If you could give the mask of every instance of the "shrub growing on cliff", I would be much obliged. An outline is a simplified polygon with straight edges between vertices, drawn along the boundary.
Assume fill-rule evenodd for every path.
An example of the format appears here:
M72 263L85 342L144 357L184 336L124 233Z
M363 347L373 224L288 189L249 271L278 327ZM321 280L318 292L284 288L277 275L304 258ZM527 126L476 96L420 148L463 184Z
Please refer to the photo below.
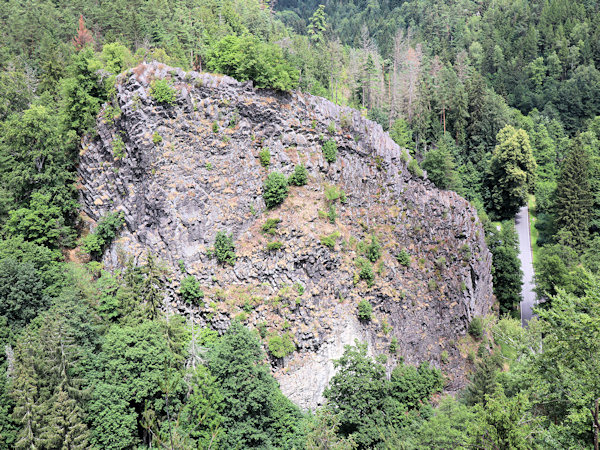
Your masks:
M302 186L307 184L307 170L303 163L295 166L294 173L289 177L288 182L291 185L298 186Z
M233 238L232 234L227 234L226 231L218 231L215 239L215 243L212 252L219 262L234 265L236 260L235 247L233 242Z
M360 321L367 322L371 320L372 316L372 307L371 305L368 301L363 299L359 302L358 307L358 317Z
M278 225L281 221L281 219L277 218L270 218L261 226L261 230L263 234L267 234L272 235L276 234L276 229Z
M94 258L100 257L105 248L109 246L112 241L116 236L119 230L125 222L123 211L114 211L116 212L107 213L98 223L95 232L87 235L82 242L82 248Z
M298 84L299 76L298 71L286 60L280 47L275 44L261 42L257 37L249 35L239 36L229 35L216 42L209 51L206 58L206 66L208 70L229 75L240 81L252 80L257 88L272 88L282 91L288 91L295 88Z
M397 261L402 265L406 267L409 267L411 262L411 258L409 253L408 253L406 249L402 249L396 256Z
M483 335L483 321L481 317L474 317L470 323L469 326L468 330L469 334L475 338L481 338Z
M271 154L270 153L269 149L266 147L259 152L259 159L262 166L266 168L270 165Z
M268 208L272 208L282 203L288 195L288 188L286 176L278 172L273 172L268 175L263 186L263 198L267 207Z
M371 242L367 247L366 251L366 255L369 260L374 263L375 262L381 257L381 248L382 248L375 235L373 234L371 238Z
M164 79L158 79L151 82L150 94L155 101L160 104L164 104L173 105L176 99L176 91L172 86L170 82Z
M332 163L336 161L337 155L337 146L334 140L332 139L331 139L327 141L322 145L322 151L325 159L328 163Z
M193 275L189 275L182 280L179 291L182 299L187 303L202 306L203 304L202 299L204 298L204 294L197 280Z
M270 354L276 358L282 358L292 353L295 349L295 345L291 336L289 333L286 333L282 335L273 335L268 338L268 347Z
M416 159L411 159L408 165L408 168L409 172L415 176L419 177L423 177L423 171L419 165Z
M359 278L366 281L368 288L372 286L374 282L374 274L372 266L369 261L361 257L356 259L356 264L359 270Z

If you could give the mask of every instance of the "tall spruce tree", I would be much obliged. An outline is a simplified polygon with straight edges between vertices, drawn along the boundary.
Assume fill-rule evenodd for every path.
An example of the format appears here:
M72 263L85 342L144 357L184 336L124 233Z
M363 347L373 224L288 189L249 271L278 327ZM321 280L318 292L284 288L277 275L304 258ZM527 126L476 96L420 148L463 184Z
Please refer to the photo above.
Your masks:
M589 230L593 200L593 195L590 189L589 171L590 163L590 157L581 142L577 140L568 154L563 164L557 186L554 211L556 223L559 230L563 229L570 232L572 236L571 246L582 251L589 236Z

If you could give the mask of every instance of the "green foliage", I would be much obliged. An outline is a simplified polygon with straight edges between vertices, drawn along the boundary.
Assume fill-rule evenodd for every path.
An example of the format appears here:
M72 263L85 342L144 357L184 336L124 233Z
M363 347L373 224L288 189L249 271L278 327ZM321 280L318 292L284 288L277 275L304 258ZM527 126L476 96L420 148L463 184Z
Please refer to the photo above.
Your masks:
M535 184L536 163L533 157L529 136L525 130L518 130L511 126L506 126L499 132L497 137L498 143L493 153L486 181L489 194L488 207L499 218L511 218L516 214L519 208L525 204L529 192L533 191Z
M282 248L283 245L282 242L278 241L275 241L267 243L267 250L270 251L276 251Z
M277 218L269 218L261 227L261 232L264 234L275 235L277 231L276 231L279 224L280 222L281 224L281 219Z
M372 266L370 262L360 256L355 262L359 270L359 278L366 281L368 287L372 287L374 283L374 274Z
M494 293L499 302L501 314L509 313L518 309L521 298L521 283L523 274L521 270L521 264L519 258L518 239L513 222L504 221L500 231L492 227L487 237L487 242L493 257L492 261L493 265L493 277Z
M593 192L590 186L590 177L589 173L591 162L588 153L581 143L577 142L568 154L562 166L556 189L554 208L556 224L558 228L569 232L571 237L568 244L581 251L589 238L589 230L591 219L593 199Z
M36 316L38 312L49 304L49 299L44 290L45 286L36 267L30 262L20 262L11 258L0 259L0 315L6 317L11 325L17 328L23 326Z
M402 265L406 267L409 267L411 262L411 258L409 253L408 252L404 247L396 256L397 261Z
M338 200L342 203L346 203L347 200L345 192L341 189L334 185L330 185L325 187L325 197L328 202L333 203Z
M268 209L276 207L284 201L288 194L288 190L289 190L286 177L282 174L278 172L271 172L267 177L263 185L263 198Z
M199 306L203 306L204 291L202 291L199 283L195 276L189 275L182 280L180 286L179 292L182 298L186 303L190 303Z
M209 370L219 383L223 397L223 405L221 409L223 431L220 441L223 448L281 446L293 439L294 435L299 436L299 424L300 412L281 393L267 366L262 363L264 356L260 344L255 335L238 322L234 322L219 342L210 349L207 357Z
M266 168L270 165L271 155L269 150L267 147L263 147L259 153L259 159L262 166Z
M163 140L162 136L156 131L153 134L152 138L152 142L156 145L160 144Z
M112 141L112 145L113 157L116 159L122 159L126 156L125 149L125 145L121 137L117 137Z
M292 353L295 349L295 345L292 338L291 334L285 333L280 335L275 334L270 336L267 340L268 349L270 354L276 358L283 358L288 355Z
M101 104L107 100L107 93L100 81L97 71L101 68L102 64L95 56L93 51L89 46L76 54L67 70L69 76L61 81L62 99L62 108L63 119L67 128L74 131L79 135L90 130L93 125Z
M340 236L340 232L336 231L329 235L327 235L321 236L320 240L321 244L327 247L331 250L333 250L337 241Z
M411 152L414 148L414 144L412 140L412 131L409 127L407 122L403 118L399 118L394 121L389 131L390 137L402 148L408 149Z
M374 233L371 237L371 241L366 249L366 256L368 260L374 263L381 257L382 251L382 247L376 237Z
M409 163L408 165L408 169L411 174L418 177L423 177L423 171L419 165L416 159L412 158Z
M184 349L182 336L176 328L180 322L173 317L169 325L156 321L145 321L134 326L112 326L102 341L102 346L97 362L103 370L89 374L95 386L89 405L92 427L91 444L105 448L123 448L139 444L138 432L141 427L143 411L149 408L162 417L165 413L165 395L163 391L166 382L170 387L171 403L183 392L184 386L180 375L175 368L182 360Z
M359 320L364 322L368 322L371 320L372 316L372 307L369 301L363 299L359 302L358 307L358 316Z
M177 94L171 82L165 79L156 79L151 82L150 87L150 94L154 101L159 104L166 105L171 105L171 106L175 103Z
M482 318L477 316L478 317L473 317L470 323L469 324L469 329L468 327L469 334L475 338L479 339L479 338L483 337L483 322Z
M63 213L59 207L53 204L50 194L43 194L39 192L34 192L31 197L30 203L28 208L20 208L9 212L9 218L6 224L6 231L12 236L21 235L27 240L39 245L44 245L50 248L57 248L61 246L70 246L74 240L74 234L73 230L66 226Z
M206 64L208 70L229 75L241 81L252 80L257 88L271 88L282 91L288 91L294 89L298 84L299 73L284 57L280 47L274 44L263 42L251 35L240 36L229 35L216 42L210 49L207 55Z
M216 134L217 133L219 132L219 125L217 121L213 121L212 126L212 132Z
M180 423L182 428L197 444L198 448L207 448L213 445L219 445L220 436L223 432L222 428L223 416L220 411L222 411L224 398L217 379L209 371L205 366L198 366L192 373L190 385L191 391L187 400L181 409L180 418Z
M125 222L123 211L114 211L109 213L108 213L99 220L95 232L87 235L82 241L82 246L83 250L89 253L92 257L99 258L103 252L112 242Z
M215 238L215 243L213 249L213 253L217 260L221 263L225 264L234 265L236 260L235 247L233 240L233 235L229 234L225 231L218 231Z
M301 163L295 166L293 174L288 178L288 184L296 186L302 186L307 184L308 177L307 168Z
M328 400L329 406L339 419L339 435L352 438L361 448L373 448L390 439L391 428L400 429L409 425L414 419L414 412L421 410L431 395L442 389L442 378L439 370L429 368L427 364L423 364L417 368L410 366L399 365L395 367L389 380L386 377L386 370L384 366L367 357L367 345L356 342L354 347L346 346L344 354L340 359L334 361L334 366L338 371L323 394Z
M333 122L330 122L327 128L328 133L333 135L334 134L337 132L335 122L331 121Z
M460 179L455 169L455 165L454 158L448 147L449 143L443 142L438 147L427 152L421 166L427 172L427 176L438 188L446 190L450 189L457 191L460 189L461 185Z
M326 142L322 144L322 149L323 155L326 161L331 164L335 162L337 158L337 146L335 140L331 139L326 141Z

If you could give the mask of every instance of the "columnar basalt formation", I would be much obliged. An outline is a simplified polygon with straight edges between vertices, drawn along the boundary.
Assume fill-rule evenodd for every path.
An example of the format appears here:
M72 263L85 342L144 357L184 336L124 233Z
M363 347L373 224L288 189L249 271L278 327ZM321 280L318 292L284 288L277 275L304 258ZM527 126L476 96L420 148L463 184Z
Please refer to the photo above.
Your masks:
M223 331L234 317L261 330L266 342L270 336L288 336L297 348L292 354L270 361L285 394L305 409L317 405L333 370L331 359L341 356L345 344L366 340L374 354L387 353L390 368L399 357L412 364L428 360L448 374L448 391L464 386L466 362L457 347L472 317L487 314L492 306L491 259L475 209L455 192L441 191L408 170L409 154L392 141L379 125L363 118L359 112L311 95L258 90L227 77L184 71L151 62L119 76L116 97L97 119L97 134L84 139L80 162L82 209L94 222L112 210L124 211L125 228L103 258L107 268L122 266L128 256L141 260L151 251L171 268L164 307L192 317L198 322ZM290 187L289 197L278 208L267 210L262 197L263 182L269 172L277 171L289 176L300 162L308 169L308 184ZM232 233L238 258L234 266L220 264L209 254L217 231ZM182 303L177 294L179 280L190 273L198 279L206 295L203 308ZM374 276L372 287L360 275L359 259L374 235L381 246L381 256L374 264L367 260ZM168 79L178 95L175 104L158 104L149 92L154 79ZM374 307L371 321L359 322L356 304L365 299ZM334 139L338 153L334 163L325 161L321 144ZM280 218L274 236L260 231L268 218ZM344 201L327 200L325 191L332 192L332 186L345 193ZM264 168L257 155L268 148L271 162ZM396 258L405 250L411 257L408 268ZM333 234L334 248L322 244L322 238ZM267 250L267 242L281 242L278 250ZM397 341L397 353L389 354L391 340Z

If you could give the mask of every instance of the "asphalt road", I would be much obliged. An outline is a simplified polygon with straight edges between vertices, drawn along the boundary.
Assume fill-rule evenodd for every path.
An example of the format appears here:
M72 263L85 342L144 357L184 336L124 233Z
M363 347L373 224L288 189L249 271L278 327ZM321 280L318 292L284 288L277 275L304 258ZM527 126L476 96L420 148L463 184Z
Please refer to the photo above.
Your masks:
M519 258L521 262L521 267L523 272L522 289L522 300L520 304L521 318L521 323L524 328L532 317L532 309L536 301L536 295L533 290L535 286L533 278L534 274L532 258L528 207L522 206L515 218L515 225L519 240Z

